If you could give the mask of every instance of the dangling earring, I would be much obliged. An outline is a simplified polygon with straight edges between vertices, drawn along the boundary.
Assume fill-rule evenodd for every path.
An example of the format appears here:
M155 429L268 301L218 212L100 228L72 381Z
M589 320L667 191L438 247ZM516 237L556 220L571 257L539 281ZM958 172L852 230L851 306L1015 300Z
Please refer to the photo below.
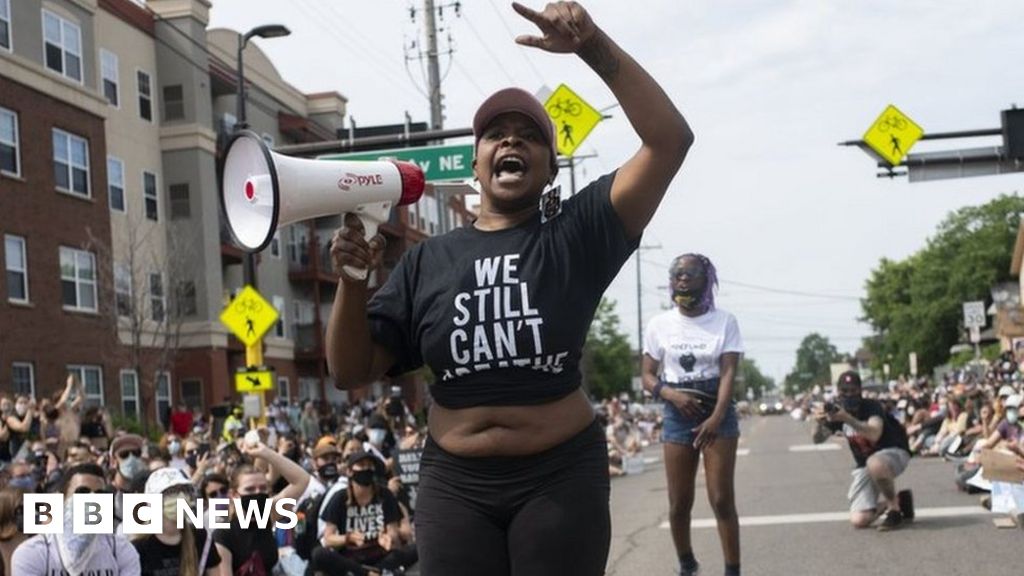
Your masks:
M561 213L561 191L559 185L551 186L554 180L553 177L549 183L549 188L541 194L539 201L539 205L541 216L541 222L545 223Z

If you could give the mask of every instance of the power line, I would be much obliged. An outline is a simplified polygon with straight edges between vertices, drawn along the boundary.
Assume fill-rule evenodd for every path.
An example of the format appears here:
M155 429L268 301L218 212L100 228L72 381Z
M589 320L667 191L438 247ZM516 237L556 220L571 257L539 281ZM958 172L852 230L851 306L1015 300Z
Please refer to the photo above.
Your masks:
M470 30L476 38L478 42L490 56L495 64L498 64L501 60L491 49L489 45L485 42L476 29L475 25L470 20L467 11L464 15L464 19ZM503 66L498 65L497 68L504 74L510 85L515 85L516 83L506 68Z
M517 50L517 53L521 54L538 79L544 86L548 83L535 65L533 61L529 56L529 50ZM514 44L516 36L509 26L503 14L494 3L494 0L488 0L491 7L498 16L500 21L510 37Z

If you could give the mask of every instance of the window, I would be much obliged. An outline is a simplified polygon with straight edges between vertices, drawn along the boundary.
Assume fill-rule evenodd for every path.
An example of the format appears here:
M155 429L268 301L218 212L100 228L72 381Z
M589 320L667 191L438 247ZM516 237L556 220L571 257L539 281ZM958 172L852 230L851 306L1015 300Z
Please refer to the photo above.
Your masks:
M192 281L178 281L176 289L176 301L177 309L176 314L178 317L189 316L193 316L197 314L196 292L195 283Z
M305 400L318 400L320 397L320 382L318 378L298 377L299 397Z
M163 93L164 121L171 121L184 119L185 115L184 98L182 84L166 86L163 89Z
M68 372L73 375L82 383L85 396L84 407L99 406L104 406L105 402L102 378L102 370L100 366L82 365L69 365L67 368Z
M14 395L24 395L35 399L34 367L32 363L22 362L14 362L12 365L12 375L13 391Z
M147 72L140 70L137 73L137 86L139 113L140 117L148 121L152 121L152 96L151 77Z
M10 10L9 0L0 0L0 47L10 50L12 47L11 37Z
M47 68L77 82L82 83L81 42L81 33L79 27L49 11L43 10L45 64Z
M133 370L121 370L120 374L121 392L122 414L137 421L139 417L139 395L138 374Z
M159 221L159 212L157 186L157 178L155 174L143 171L143 178L144 208L146 218L153 221Z
M280 231L276 230L271 240L270 247L270 253L272 257L280 259L281 258L280 237Z
M6 282L9 301L25 303L29 301L27 269L26 241L23 237L11 235L5 235Z
M278 313L279 317L278 321L274 327L274 335L279 338L285 338L286 336L285 324L286 320L285 309L285 303L284 298L277 296L272 296L273 304Z
M181 399L178 401L191 409L197 408L202 409L203 405L202 388L202 380L193 378L181 380L180 385Z
M289 380L287 377L279 377L277 380L277 397L286 401L286 402L290 401L290 397Z
M171 220L186 219L190 217L190 193L189 184L174 184L169 186L170 210L170 216Z
M88 141L83 138L55 128L53 134L54 174L57 189L86 197L90 197Z
M275 144L275 140L273 136L267 133L262 133L261 138L268 148L274 149Z
M18 118L17 114L4 108L0 108L0 173L7 173L20 176L20 156Z
M115 263L114 270L115 304L118 316L129 317L133 311L132 300L132 280L131 271L128 265L121 263Z
M156 374L155 397L156 414L159 421L166 427L169 416L172 403L171 386L170 375L164 371Z
M166 317L165 311L166 303L162 277L161 273L149 273L150 318L156 322L163 322Z
M123 162L119 159L114 157L108 157L107 163L108 185L108 193L111 210L122 212L126 212L125 197L124 170Z
M103 93L110 104L119 108L119 60L117 55L104 49L100 49L101 73L101 81Z
M60 263L63 305L67 309L96 312L97 308L95 257L92 253L65 247L60 247Z

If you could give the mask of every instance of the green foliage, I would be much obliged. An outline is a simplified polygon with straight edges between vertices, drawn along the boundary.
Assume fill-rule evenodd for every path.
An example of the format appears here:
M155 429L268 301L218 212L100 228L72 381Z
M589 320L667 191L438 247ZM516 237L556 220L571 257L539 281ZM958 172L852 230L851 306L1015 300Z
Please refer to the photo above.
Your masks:
M592 396L600 399L609 398L623 392L630 392L632 377L636 374L635 359L625 335L621 332L619 318L615 310L615 302L602 298L588 332L583 358L585 384Z
M949 361L949 365L954 368L961 368L967 365L975 359L975 351L972 349L959 352L950 357ZM1000 355L1002 351L1001 347L999 343L993 343L981 347L981 357L986 363L990 363L996 360Z
M831 364L842 361L843 357L831 343L828 338L817 333L811 333L803 339L798 349L795 367L786 377L784 383L784 394L793 395L810 389L815 385L827 386L831 379Z
M871 324L876 334L865 342L875 359L874 369L889 361L893 374L909 373L909 352L918 353L919 372L925 374L948 360L950 347L963 339L962 302L974 300L990 301L990 286L1010 278L1009 269L1021 214L1024 210L1024 198L1014 195L1003 195L984 205L966 207L949 214L923 249L901 261L882 259L867 282L867 295L862 301L863 319Z
M752 359L742 357L735 384L733 397L739 400L745 400L747 397L747 389L752 390L755 399L758 399L775 387L775 383L773 379L763 374Z

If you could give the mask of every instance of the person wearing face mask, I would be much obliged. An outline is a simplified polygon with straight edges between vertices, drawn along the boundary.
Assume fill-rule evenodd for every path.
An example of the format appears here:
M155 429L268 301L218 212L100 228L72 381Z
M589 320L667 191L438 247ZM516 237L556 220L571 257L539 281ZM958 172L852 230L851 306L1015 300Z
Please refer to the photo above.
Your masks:
M1014 394L1005 398L1002 403L1004 411L1003 420L997 425L995 430L982 444L981 448L994 449L1002 446L1009 447L1016 447L1024 436L1020 419L1020 407L1024 398L1020 395Z
M56 574L71 576L93 575L116 576L140 576L139 555L123 534L90 534L78 533L73 530L73 511L71 503L72 494L102 493L108 491L103 469L94 463L70 467L64 474L62 490L65 500L63 531L55 535L43 534L30 537L16 549L12 558L12 576L52 576Z
M896 491L895 481L906 469L911 457L906 431L893 417L885 412L881 404L874 400L863 398L861 379L856 371L847 371L839 376L836 387L838 392L837 403L816 407L813 414L817 424L812 438L816 444L823 442L836 433L842 432L847 440L856 464L848 494L852 525L857 528L867 528L880 516L884 517L878 530L886 531L898 528L906 521L915 517L911 490Z
M242 446L243 453L250 458L262 461L288 482L287 487L271 497L269 475L251 464L241 464L233 470L230 486L230 498L239 499L242 507L247 509L252 505L262 510L267 506L271 511L269 525L264 529L251 524L243 529L232 505L231 512L230 528L215 531L214 538L218 552L231 574L271 574L279 559L274 524L279 518L274 504L277 500L287 498L299 500L309 485L310 475L300 466L260 442L250 443L247 439Z
M115 515L119 522L123 518L122 507L122 501L123 493L132 493L136 482L141 482L141 477L149 471L149 464L143 457L143 447L145 442L142 437L134 434L125 434L115 438L111 443L109 454L109 459L114 470L113 485L115 493Z
M379 413L373 413L369 419L366 433L368 441L379 454L382 455L384 460L390 459L394 448L397 442L388 422L385 416Z
M416 563L415 549L400 548L399 526L402 516L398 503L390 491L379 486L377 475L382 463L368 451L352 453L347 460L349 486L346 494L333 499L325 505L320 517L325 528L321 540L322 546L313 551L310 566L312 570L330 574L350 573L356 576L376 576L392 574Z
M177 524L177 511L179 499L194 500L194 490L190 481L181 470L169 467L156 470L148 478L145 485L145 494L163 494L163 531L158 534L146 535L133 541L133 545L138 553L141 567L141 576L223 576L220 567L222 561L206 530L194 528L187 519L180 530Z
M13 404L4 415L4 423L8 431L9 439L8 438L9 452L12 456L17 456L22 446L32 432L34 423L38 428L36 418L35 401L25 396L18 396Z
M700 569L690 542L690 513L694 499L696 475L703 454L708 494L718 523L727 576L738 575L740 571L739 525L735 507L734 476L736 453L740 431L732 397L735 374L744 347L735 316L715 306L714 293L718 283L716 269L707 257L697 254L685 254L674 259L670 267L669 278L675 308L653 318L645 331L642 373L644 386L656 400L664 402L663 450L668 484L671 528L681 575L695 574ZM623 417L612 416L613 423Z
M174 468L185 471L189 471L189 466L185 456L184 447L180 437L176 435L166 435L161 443L162 448L166 451L168 458L167 462L168 466Z

